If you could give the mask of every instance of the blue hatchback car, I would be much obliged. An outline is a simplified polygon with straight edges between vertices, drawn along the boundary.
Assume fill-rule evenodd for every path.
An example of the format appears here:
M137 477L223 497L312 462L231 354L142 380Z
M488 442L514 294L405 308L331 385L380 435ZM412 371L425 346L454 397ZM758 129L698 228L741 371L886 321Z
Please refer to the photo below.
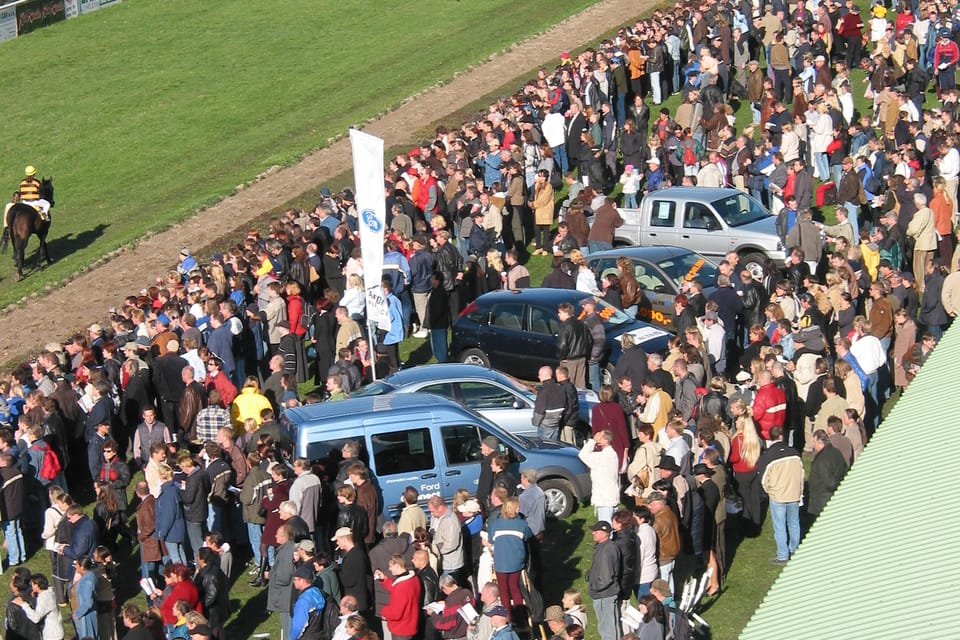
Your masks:
M573 304L579 314L582 310L582 301L590 295L576 290L543 288L531 288L520 290L503 290L484 294L468 305L454 323L450 351L453 359L494 368L524 380L536 380L539 368L545 365L554 366L558 365L558 334L560 322L557 311L558 305L565 302ZM671 333L642 321L634 320L601 299L596 309L604 320L607 346L604 362L606 374L602 373L606 383L611 383L612 369L622 352L620 338L629 332L647 352L666 352Z

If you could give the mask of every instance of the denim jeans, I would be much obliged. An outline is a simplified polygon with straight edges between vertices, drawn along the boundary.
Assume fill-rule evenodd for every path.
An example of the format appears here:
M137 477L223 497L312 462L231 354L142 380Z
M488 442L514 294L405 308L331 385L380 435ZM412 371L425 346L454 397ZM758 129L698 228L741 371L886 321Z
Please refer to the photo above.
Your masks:
M588 363L588 377L591 389L599 395L601 383L600 361Z
M859 204L848 202L843 203L848 215L848 219L853 229L854 243L859 242L859 228L858 217L860 208Z
M203 530L204 522L194 522L186 521L186 531L190 547L190 552L195 560L199 550L202 547L204 539Z
M637 208L636 193L623 193L623 208Z
M611 242L600 241L592 240L588 240L589 252L592 254L601 251L610 250L614 247Z
M813 155L815 166L816 177L822 181L827 181L830 176L828 155L825 153L814 153Z
M224 511L223 507L212 504L208 504L208 514L206 522L207 531L212 532L216 531L225 534L224 527Z
M559 439L559 427L550 427L538 426L537 431L537 436L542 439L557 440Z
M7 547L8 568L26 561L25 548L21 525L19 519L15 519L1 522L4 536Z
M622 631L620 623L620 614L617 595L607 597L594 599L593 604L597 619L597 630L601 640L620 640Z
M605 521L608 523L612 523L613 515L616 509L616 506L596 506L597 521Z
M431 348L438 364L448 362L447 329L431 329L429 335Z
M800 539L799 506L799 502L782 503L770 500L771 518L774 531L774 538L776 543L778 560L788 560L790 555L797 549Z
M565 143L551 148L554 154L554 158L562 173L566 173L569 168L569 162L566 150Z
M649 77L654 105L660 105L662 102L662 92L660 78L661 71L653 71L649 73Z
M260 547L263 529L263 525L254 523L247 522L246 525L248 537L253 553L254 564L259 565L261 561L261 554Z
M181 543L176 543L168 541L164 541L164 545L166 549L167 553L163 560L165 562L168 560L173 563L187 564L187 559L183 544Z

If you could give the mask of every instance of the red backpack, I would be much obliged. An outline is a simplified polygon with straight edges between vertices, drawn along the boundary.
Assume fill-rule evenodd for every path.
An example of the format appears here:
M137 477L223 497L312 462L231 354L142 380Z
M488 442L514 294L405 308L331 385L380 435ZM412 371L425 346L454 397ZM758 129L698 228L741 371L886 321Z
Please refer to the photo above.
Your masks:
M55 479L62 471L62 466L55 452L44 443L43 445L35 444L30 447L31 450L43 452L43 456L39 472L39 477L44 480L51 481Z

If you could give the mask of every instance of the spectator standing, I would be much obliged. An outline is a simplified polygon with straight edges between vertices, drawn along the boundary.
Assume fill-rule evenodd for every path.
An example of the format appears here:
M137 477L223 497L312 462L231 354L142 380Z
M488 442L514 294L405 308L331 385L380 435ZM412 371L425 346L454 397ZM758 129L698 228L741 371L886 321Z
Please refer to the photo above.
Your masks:
M589 591L597 618L598 630L601 640L618 640L621 636L620 613L618 598L620 587L621 562L620 551L611 538L612 527L608 521L600 520L591 526L592 537L596 545L587 577Z
M579 389L586 388L586 361L591 352L592 345L591 336L585 324L574 315L574 306L569 303L561 303L558 307L558 313L560 321L558 353L560 360L560 365L567 367L572 383Z
M421 585L415 573L408 569L408 560L403 554L393 554L388 561L388 575L379 569L375 571L374 578L382 583L389 595L388 601L381 610L381 616L386 627L385 631L392 640L411 640L417 635L419 623L421 592Z
M587 439L578 456L590 470L591 482L591 502L595 507L598 520L609 523L619 502L620 496L619 476L620 470L620 465L617 452L613 449L613 434L608 430L604 430Z
M269 581L267 597L267 611L278 613L282 638L289 638L291 627L291 592L295 568L294 563L294 552L296 545L293 536L292 528L288 525L282 525L277 529L276 538L277 548L275 554L275 560L265 576Z
M773 523L777 554L772 560L774 564L785 565L799 545L800 537L799 508L803 491L804 473L802 461L796 451L782 440L783 428L775 425L770 432L772 443L760 456L758 466L762 487L769 497L771 517Z

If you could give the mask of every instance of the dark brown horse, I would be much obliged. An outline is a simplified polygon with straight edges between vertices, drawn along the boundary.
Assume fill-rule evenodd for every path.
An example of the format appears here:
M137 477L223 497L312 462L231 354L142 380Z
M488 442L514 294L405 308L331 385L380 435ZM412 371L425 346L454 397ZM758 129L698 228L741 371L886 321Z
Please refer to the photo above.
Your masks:
M7 215L7 227L3 235L0 252L6 253L8 240L12 239L18 280L22 280L26 246L31 235L37 235L40 242L38 253L38 261L40 269L44 269L44 261L51 265L53 261L48 252L46 238L50 225L50 219L43 220L40 215L32 206L18 202L12 206ZM40 197L48 201L52 209L54 205L54 191L52 177L42 179L39 191Z

